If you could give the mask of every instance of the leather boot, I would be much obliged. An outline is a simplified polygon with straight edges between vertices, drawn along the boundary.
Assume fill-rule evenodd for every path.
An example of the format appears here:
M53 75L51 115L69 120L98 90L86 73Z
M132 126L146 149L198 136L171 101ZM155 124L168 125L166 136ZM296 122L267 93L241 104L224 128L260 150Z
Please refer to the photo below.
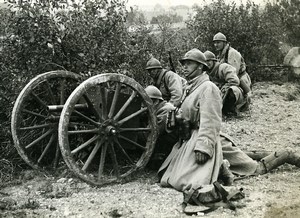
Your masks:
M229 168L230 164L229 164L228 160L223 160L223 164L221 165L219 177L223 182L224 184L224 186L231 186L233 183L234 179L234 175L232 173Z
M254 160L260 161L260 160L269 155L273 153L272 152L266 151L247 151L243 152L245 153L251 158Z
M287 160L287 164L288 163L295 166L300 168L300 157L299 155L294 153L295 152L292 152Z
M259 164L258 168L257 168L255 173L258 174L264 174L286 163L287 163L300 167L300 156L295 154L290 150L280 150L282 151L275 152L267 156L260 161Z

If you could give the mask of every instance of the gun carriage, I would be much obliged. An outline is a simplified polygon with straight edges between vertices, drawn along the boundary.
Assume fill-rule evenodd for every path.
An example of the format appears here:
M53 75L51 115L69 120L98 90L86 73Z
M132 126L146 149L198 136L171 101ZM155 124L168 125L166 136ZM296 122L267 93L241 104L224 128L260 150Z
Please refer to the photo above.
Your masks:
M19 154L26 163L35 169L46 170L59 167L63 162L77 176L90 184L99 185L122 181L132 176L134 172L145 167L153 151L157 136L156 119L151 100L142 86L133 79L124 75L112 73L96 75L85 80L82 76L68 71L52 71L36 76L22 90L15 102L12 114L11 128L14 144Z

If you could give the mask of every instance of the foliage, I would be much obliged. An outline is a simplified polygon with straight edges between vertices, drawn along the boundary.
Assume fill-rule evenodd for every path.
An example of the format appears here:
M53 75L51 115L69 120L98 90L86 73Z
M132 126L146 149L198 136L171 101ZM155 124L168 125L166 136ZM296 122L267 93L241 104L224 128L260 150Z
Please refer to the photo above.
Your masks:
M212 38L219 31L224 33L234 48L240 51L244 57L248 65L271 64L282 63L284 53L279 52L280 42L289 43L292 47L300 44L300 30L299 26L300 18L299 11L300 3L296 0L277 0L273 3L267 3L263 9L249 0L246 4L227 3L223 0L214 0L210 3L203 6L193 6L195 14L186 22L187 28L175 29L170 24L182 21L182 17L175 14L163 14L164 8L158 3L155 7L157 13L150 23L158 24L158 30L150 29L146 26L146 20L144 14L136 8L126 9L126 0L113 0L109 1L95 0L66 1L62 0L31 0L23 1L9 0L11 8L0 10L0 28L0 71L2 78L0 85L0 104L5 106L0 109L0 120L1 160L6 160L6 157L15 160L10 133L10 120L13 103L23 87L36 75L52 70L63 69L78 73L91 75L108 72L121 73L131 76L144 86L150 82L145 72L144 68L148 59L153 56L159 59L166 68L170 67L169 60L169 53L171 54L177 73L181 73L180 65L178 61L184 53L194 47L204 51L208 49L213 51ZM127 27L132 24L139 24L139 28L133 32L128 32ZM261 72L267 79L271 77L273 69ZM260 82L260 77L255 79Z
M226 35L227 39L232 45L234 47L241 52L248 63L252 63L259 62L260 56L257 48L262 43L261 41L267 36L264 29L260 28L262 21L260 16L259 7L249 1L245 4L237 5L234 1L228 4L223 0L214 0L213 2L202 7L195 7L196 15L188 23L188 28L193 32L194 38L197 38L198 47L202 50L208 49L213 51L212 38L217 32L221 32Z
M48 1L38 0L34 1L10 1L10 10L1 11L2 36L1 41L0 69L2 78L0 85L1 91L0 103L7 106L1 108L0 112L1 116L0 120L1 130L1 155L5 155L3 151L9 146L11 147L10 124L11 113L14 102L21 90L34 76L52 70L63 69L77 73L81 73L92 75L99 73L111 72L128 74L134 78L136 74L140 75L147 59L142 57L146 57L144 49L138 44L132 42L133 36L128 33L125 23L127 13L124 0L117 0L107 1L97 0L69 1L68 4L63 0L56 0ZM138 37L138 41L147 39L148 35L142 31L143 34L135 34L134 37ZM135 60L139 60L138 64L129 65L138 62Z

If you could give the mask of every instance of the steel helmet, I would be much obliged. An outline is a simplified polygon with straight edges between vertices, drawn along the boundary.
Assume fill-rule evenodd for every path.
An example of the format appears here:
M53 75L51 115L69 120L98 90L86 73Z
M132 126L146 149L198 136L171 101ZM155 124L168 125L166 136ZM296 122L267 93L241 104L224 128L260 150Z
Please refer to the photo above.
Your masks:
M152 85L150 85L146 87L145 90L147 94L150 98L156 99L163 100L161 91L156 87Z
M227 41L226 37L223 33L219 32L218 33L214 35L213 40L214 41L222 41L227 42Z
M206 70L208 69L206 62L206 58L203 52L202 52L198 49L194 48L187 52L184 56L180 61L180 62L182 65L185 60L190 60L200 63L204 65L203 69Z
M215 54L210 51L208 51L208 50L204 52L204 54L206 58L207 61L217 61Z
M161 65L160 61L155 58L151 58L147 63L146 66L146 70L153 69L162 69L162 65Z

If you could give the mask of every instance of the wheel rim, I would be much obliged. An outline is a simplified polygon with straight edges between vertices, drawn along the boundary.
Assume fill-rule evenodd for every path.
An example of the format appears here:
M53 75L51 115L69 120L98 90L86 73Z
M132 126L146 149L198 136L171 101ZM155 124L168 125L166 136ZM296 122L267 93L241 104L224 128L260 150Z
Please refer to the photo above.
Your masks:
M152 102L143 89L137 82L126 76L118 74L102 74L90 78L78 86L72 93L66 102L61 114L59 125L59 143L63 157L69 168L79 177L89 183L96 185L103 185L108 183L122 181L137 170L145 166L151 155L157 138L156 119L152 106ZM74 107L84 104L87 106L80 111ZM142 120L145 125L141 126Z
M57 167L59 160L60 152L58 144L57 135L58 124L60 113L62 106L71 92L78 86L81 77L79 75L66 71L52 71L39 75L30 81L23 89L16 100L12 113L11 128L14 144L19 154L27 164L36 169L45 169L55 167ZM56 107L56 110L49 111L49 107Z

